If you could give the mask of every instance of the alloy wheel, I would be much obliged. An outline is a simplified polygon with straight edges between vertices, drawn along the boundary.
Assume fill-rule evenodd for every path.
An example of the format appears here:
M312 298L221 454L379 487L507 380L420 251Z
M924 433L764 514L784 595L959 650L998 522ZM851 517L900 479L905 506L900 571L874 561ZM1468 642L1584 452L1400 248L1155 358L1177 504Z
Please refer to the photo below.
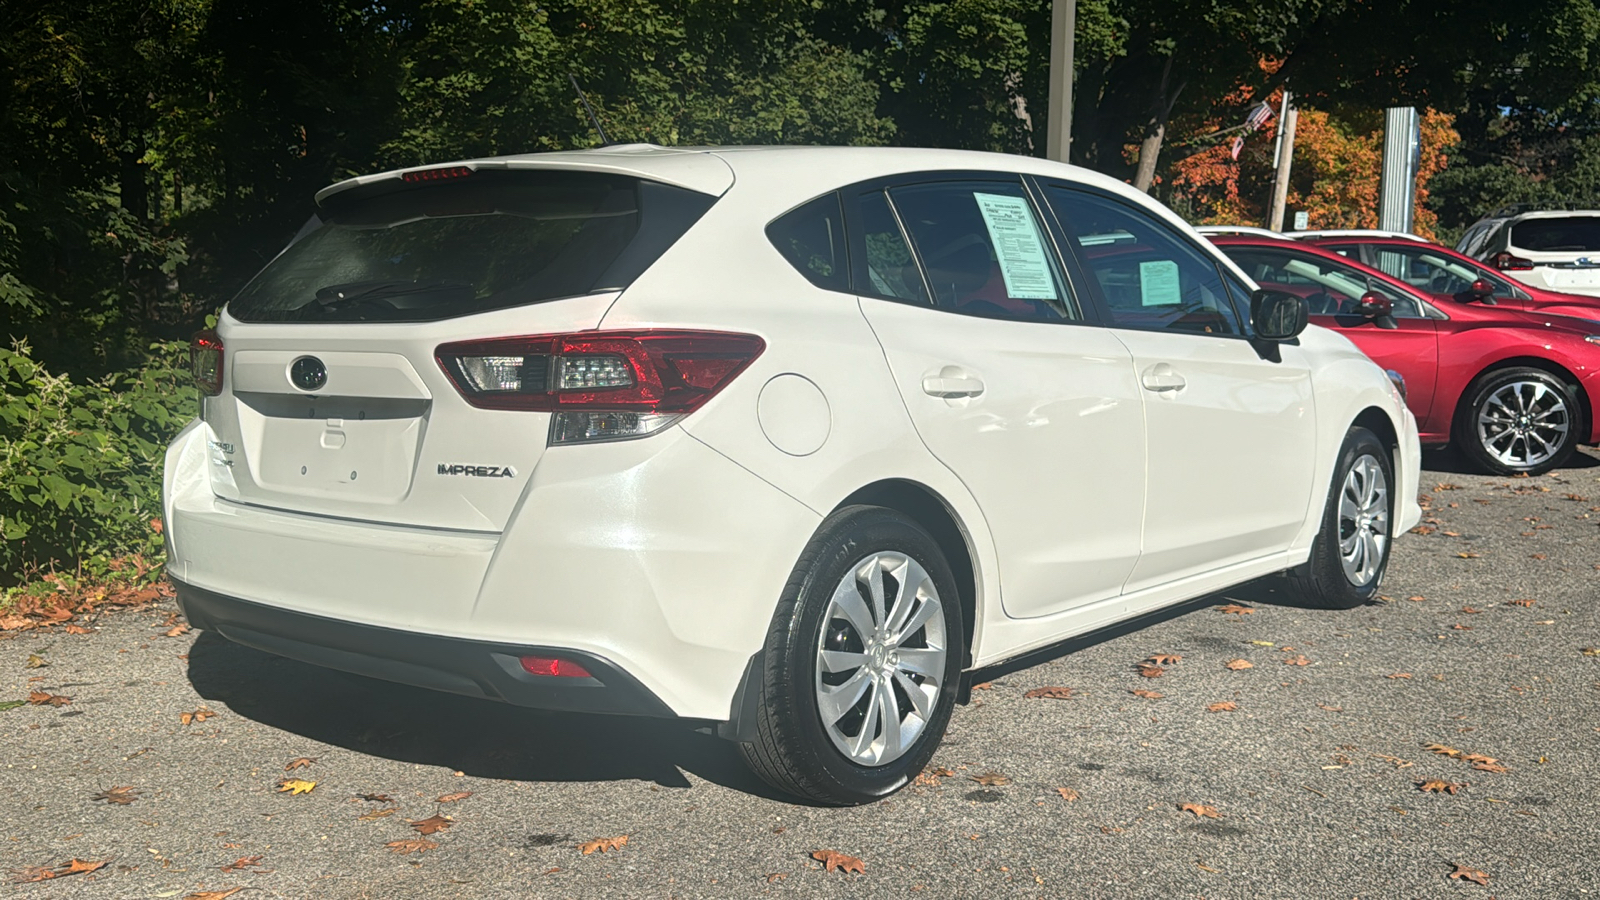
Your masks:
M1388 531L1389 507L1387 479L1378 460L1370 455L1361 455L1352 465L1341 488L1338 517L1340 557L1345 576L1353 586L1363 587L1375 579L1381 570L1389 537Z
M851 761L862 766L883 766L901 757L912 748L934 714L945 674L948 649L943 607L932 578L920 564L903 553L887 551L873 554L851 568L836 587L829 602L818 643L815 686L817 706L824 728L835 747Z
M1564 397L1544 383L1529 380L1511 382L1497 389L1485 400L1476 417L1477 437L1484 451L1504 465L1515 468L1530 468L1546 461L1559 452L1567 440L1572 419Z

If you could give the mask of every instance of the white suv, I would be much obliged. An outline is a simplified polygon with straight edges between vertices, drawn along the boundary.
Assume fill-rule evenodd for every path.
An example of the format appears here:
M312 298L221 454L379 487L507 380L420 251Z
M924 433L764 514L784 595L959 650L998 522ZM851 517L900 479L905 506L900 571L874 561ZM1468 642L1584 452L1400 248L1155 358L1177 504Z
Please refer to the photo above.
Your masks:
M1488 217L1469 228L1456 247L1457 252L1479 259L1534 287L1569 293L1600 296L1600 211L1540 211Z
M679 717L713 723L771 784L822 803L863 803L903 787L931 757L971 670L1245 580L1289 570L1311 603L1346 608L1374 596L1394 538L1417 522L1418 432L1396 384L1340 335L1307 325L1302 299L1263 292L1170 212L1116 181L1043 160L954 151L817 148L681 150L638 145L482 160L354 178L319 193L320 218L251 282L193 347L204 412L170 446L164 491L171 574L192 623L263 651L379 678L538 708Z

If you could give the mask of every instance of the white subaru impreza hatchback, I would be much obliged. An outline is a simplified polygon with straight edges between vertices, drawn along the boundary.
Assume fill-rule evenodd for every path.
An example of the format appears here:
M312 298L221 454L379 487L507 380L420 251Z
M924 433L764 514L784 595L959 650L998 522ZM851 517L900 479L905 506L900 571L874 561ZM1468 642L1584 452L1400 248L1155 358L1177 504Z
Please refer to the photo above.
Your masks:
M318 193L319 216L243 290L192 348L203 413L172 442L164 472L169 571L190 622L241 644L330 668L527 707L685 718L713 724L772 785L821 803L858 804L893 793L925 766L946 728L966 673L1154 609L1283 571L1312 604L1352 607L1374 596L1395 537L1417 522L1418 436L1398 383L1337 334L1307 325L1300 298L1262 291L1169 211L1114 180L1046 161L973 152L824 148L671 149L632 144L588 151L483 159L353 178Z

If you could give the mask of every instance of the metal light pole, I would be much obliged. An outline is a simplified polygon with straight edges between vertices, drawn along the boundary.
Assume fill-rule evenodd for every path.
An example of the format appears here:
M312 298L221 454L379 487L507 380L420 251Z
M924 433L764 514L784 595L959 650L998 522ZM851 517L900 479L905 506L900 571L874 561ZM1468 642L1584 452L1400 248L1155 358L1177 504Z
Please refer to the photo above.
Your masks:
M1071 133L1076 0L1053 0L1049 86L1047 150L1048 159L1064 162L1069 161Z

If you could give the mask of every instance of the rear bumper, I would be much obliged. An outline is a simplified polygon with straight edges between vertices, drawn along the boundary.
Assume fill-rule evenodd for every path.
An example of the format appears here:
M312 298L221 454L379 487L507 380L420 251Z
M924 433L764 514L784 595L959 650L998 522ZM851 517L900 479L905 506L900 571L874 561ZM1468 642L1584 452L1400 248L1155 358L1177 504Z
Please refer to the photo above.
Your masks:
M564 648L507 644L436 636L333 619L245 601L175 581L178 604L193 626L216 632L236 643L306 663L418 687L548 710L668 717L675 714L660 698L624 670L596 654ZM522 668L519 657L532 655L568 659L582 665L593 677L583 678L532 675Z

